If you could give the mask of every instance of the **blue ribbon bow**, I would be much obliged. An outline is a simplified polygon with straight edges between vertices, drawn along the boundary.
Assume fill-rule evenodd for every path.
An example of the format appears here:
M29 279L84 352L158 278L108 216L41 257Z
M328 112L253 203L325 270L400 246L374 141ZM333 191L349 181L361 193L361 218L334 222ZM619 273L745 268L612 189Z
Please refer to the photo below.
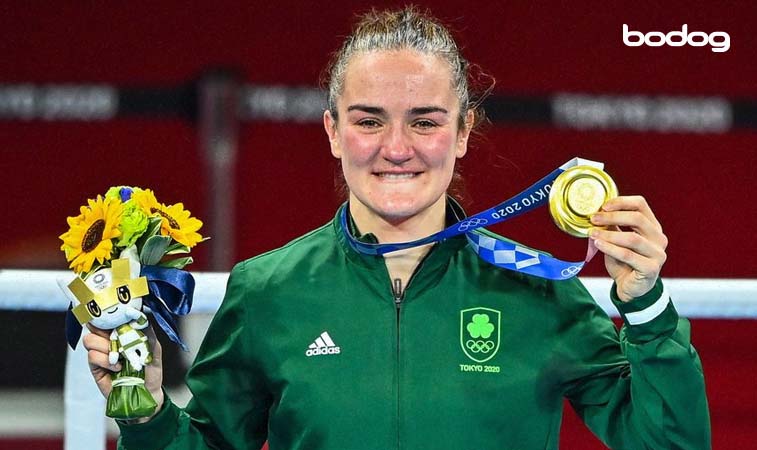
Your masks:
M175 316L187 315L191 309L195 284L195 280L189 272L179 269L156 266L142 266L140 276L146 276L150 293L142 297L144 305L150 309L159 327L163 330L170 340L180 346L182 350L187 351L187 347L178 334ZM73 305L71 303L66 314L65 331L66 337L71 348L75 349L81 335L82 327L73 315L72 310Z

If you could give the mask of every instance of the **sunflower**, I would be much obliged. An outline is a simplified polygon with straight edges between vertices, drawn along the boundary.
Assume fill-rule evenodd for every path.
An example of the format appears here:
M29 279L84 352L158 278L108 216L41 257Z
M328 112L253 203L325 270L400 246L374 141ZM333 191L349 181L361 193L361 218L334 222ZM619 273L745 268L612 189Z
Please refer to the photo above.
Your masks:
M165 236L169 236L178 242L190 248L194 246L204 238L197 232L204 224L196 218L190 216L190 211L184 209L183 202L168 206L164 205L160 205L151 209L151 213L159 215L162 219L161 228L161 234Z
M113 245L111 239L119 236L118 223L124 207L118 199L106 199L98 195L96 200L88 199L88 206L81 206L79 216L68 218L69 231L58 237L64 242L61 247L70 263L70 267L77 273L85 273L90 271L96 259L101 264L110 259Z
M148 189L139 190L135 190L132 195L131 200L137 203L142 210L150 216L157 216L161 217L161 235L169 236L178 242L190 248L194 246L199 242L204 239L197 231L202 227L203 223L199 220L190 216L190 211L184 209L183 203L179 203L169 206L167 206L158 202L152 190Z
M141 209L145 214L149 216L154 214L153 210L158 209L162 206L157 200L152 190L148 189L134 189L131 196L131 201L135 202Z

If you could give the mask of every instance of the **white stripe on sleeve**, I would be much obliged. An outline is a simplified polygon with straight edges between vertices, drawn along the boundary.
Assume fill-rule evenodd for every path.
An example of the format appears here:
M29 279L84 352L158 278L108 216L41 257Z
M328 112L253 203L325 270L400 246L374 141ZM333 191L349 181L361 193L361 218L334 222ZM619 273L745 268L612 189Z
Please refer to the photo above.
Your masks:
M640 325L651 321L661 314L666 308L670 301L670 297L665 287L660 297L650 306L640 311L625 314L626 319L630 325Z

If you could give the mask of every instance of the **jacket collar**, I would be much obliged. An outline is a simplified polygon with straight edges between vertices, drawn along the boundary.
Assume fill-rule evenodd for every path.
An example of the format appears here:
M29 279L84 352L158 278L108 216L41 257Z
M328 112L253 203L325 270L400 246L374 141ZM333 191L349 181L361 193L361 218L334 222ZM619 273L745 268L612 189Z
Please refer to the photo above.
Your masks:
M338 243L349 260L361 266L373 269L384 267L384 258L380 255L369 255L360 253L350 246L342 229L339 218L342 210L348 206L347 201L339 207L333 222L334 229ZM467 240L463 234L436 243L427 256L423 263L424 272L433 270L448 263L450 258L458 251L467 245ZM452 225L468 216L457 201L448 195L446 205L446 226ZM379 243L372 233L361 234L350 214L348 220L349 231L357 240L367 243Z

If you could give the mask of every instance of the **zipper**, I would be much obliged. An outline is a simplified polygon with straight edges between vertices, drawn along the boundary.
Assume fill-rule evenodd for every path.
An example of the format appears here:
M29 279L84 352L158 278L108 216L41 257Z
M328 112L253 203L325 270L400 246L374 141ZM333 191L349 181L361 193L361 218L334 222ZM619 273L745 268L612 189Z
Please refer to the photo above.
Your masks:
M402 281L399 277L393 280L392 291L393 296L398 315L397 319L399 325L399 311L401 307L401 303L404 297L404 292L402 288Z
M396 309L396 322L397 328L396 351L397 383L397 402L396 406L397 430L397 449L400 449L400 386L400 329L400 316L402 301L404 297L404 291L402 285L402 280L399 278L394 278L392 285L392 293Z
M397 383L397 449L400 450L400 436L401 419L400 410L401 400L400 363L400 332L401 328L400 324L401 310L402 303L405 297L405 292L418 272L419 273L428 257L435 248L430 249L417 265L414 271L403 288L401 278L396 278L392 280L392 294L396 310L396 322L397 330L396 353Z

